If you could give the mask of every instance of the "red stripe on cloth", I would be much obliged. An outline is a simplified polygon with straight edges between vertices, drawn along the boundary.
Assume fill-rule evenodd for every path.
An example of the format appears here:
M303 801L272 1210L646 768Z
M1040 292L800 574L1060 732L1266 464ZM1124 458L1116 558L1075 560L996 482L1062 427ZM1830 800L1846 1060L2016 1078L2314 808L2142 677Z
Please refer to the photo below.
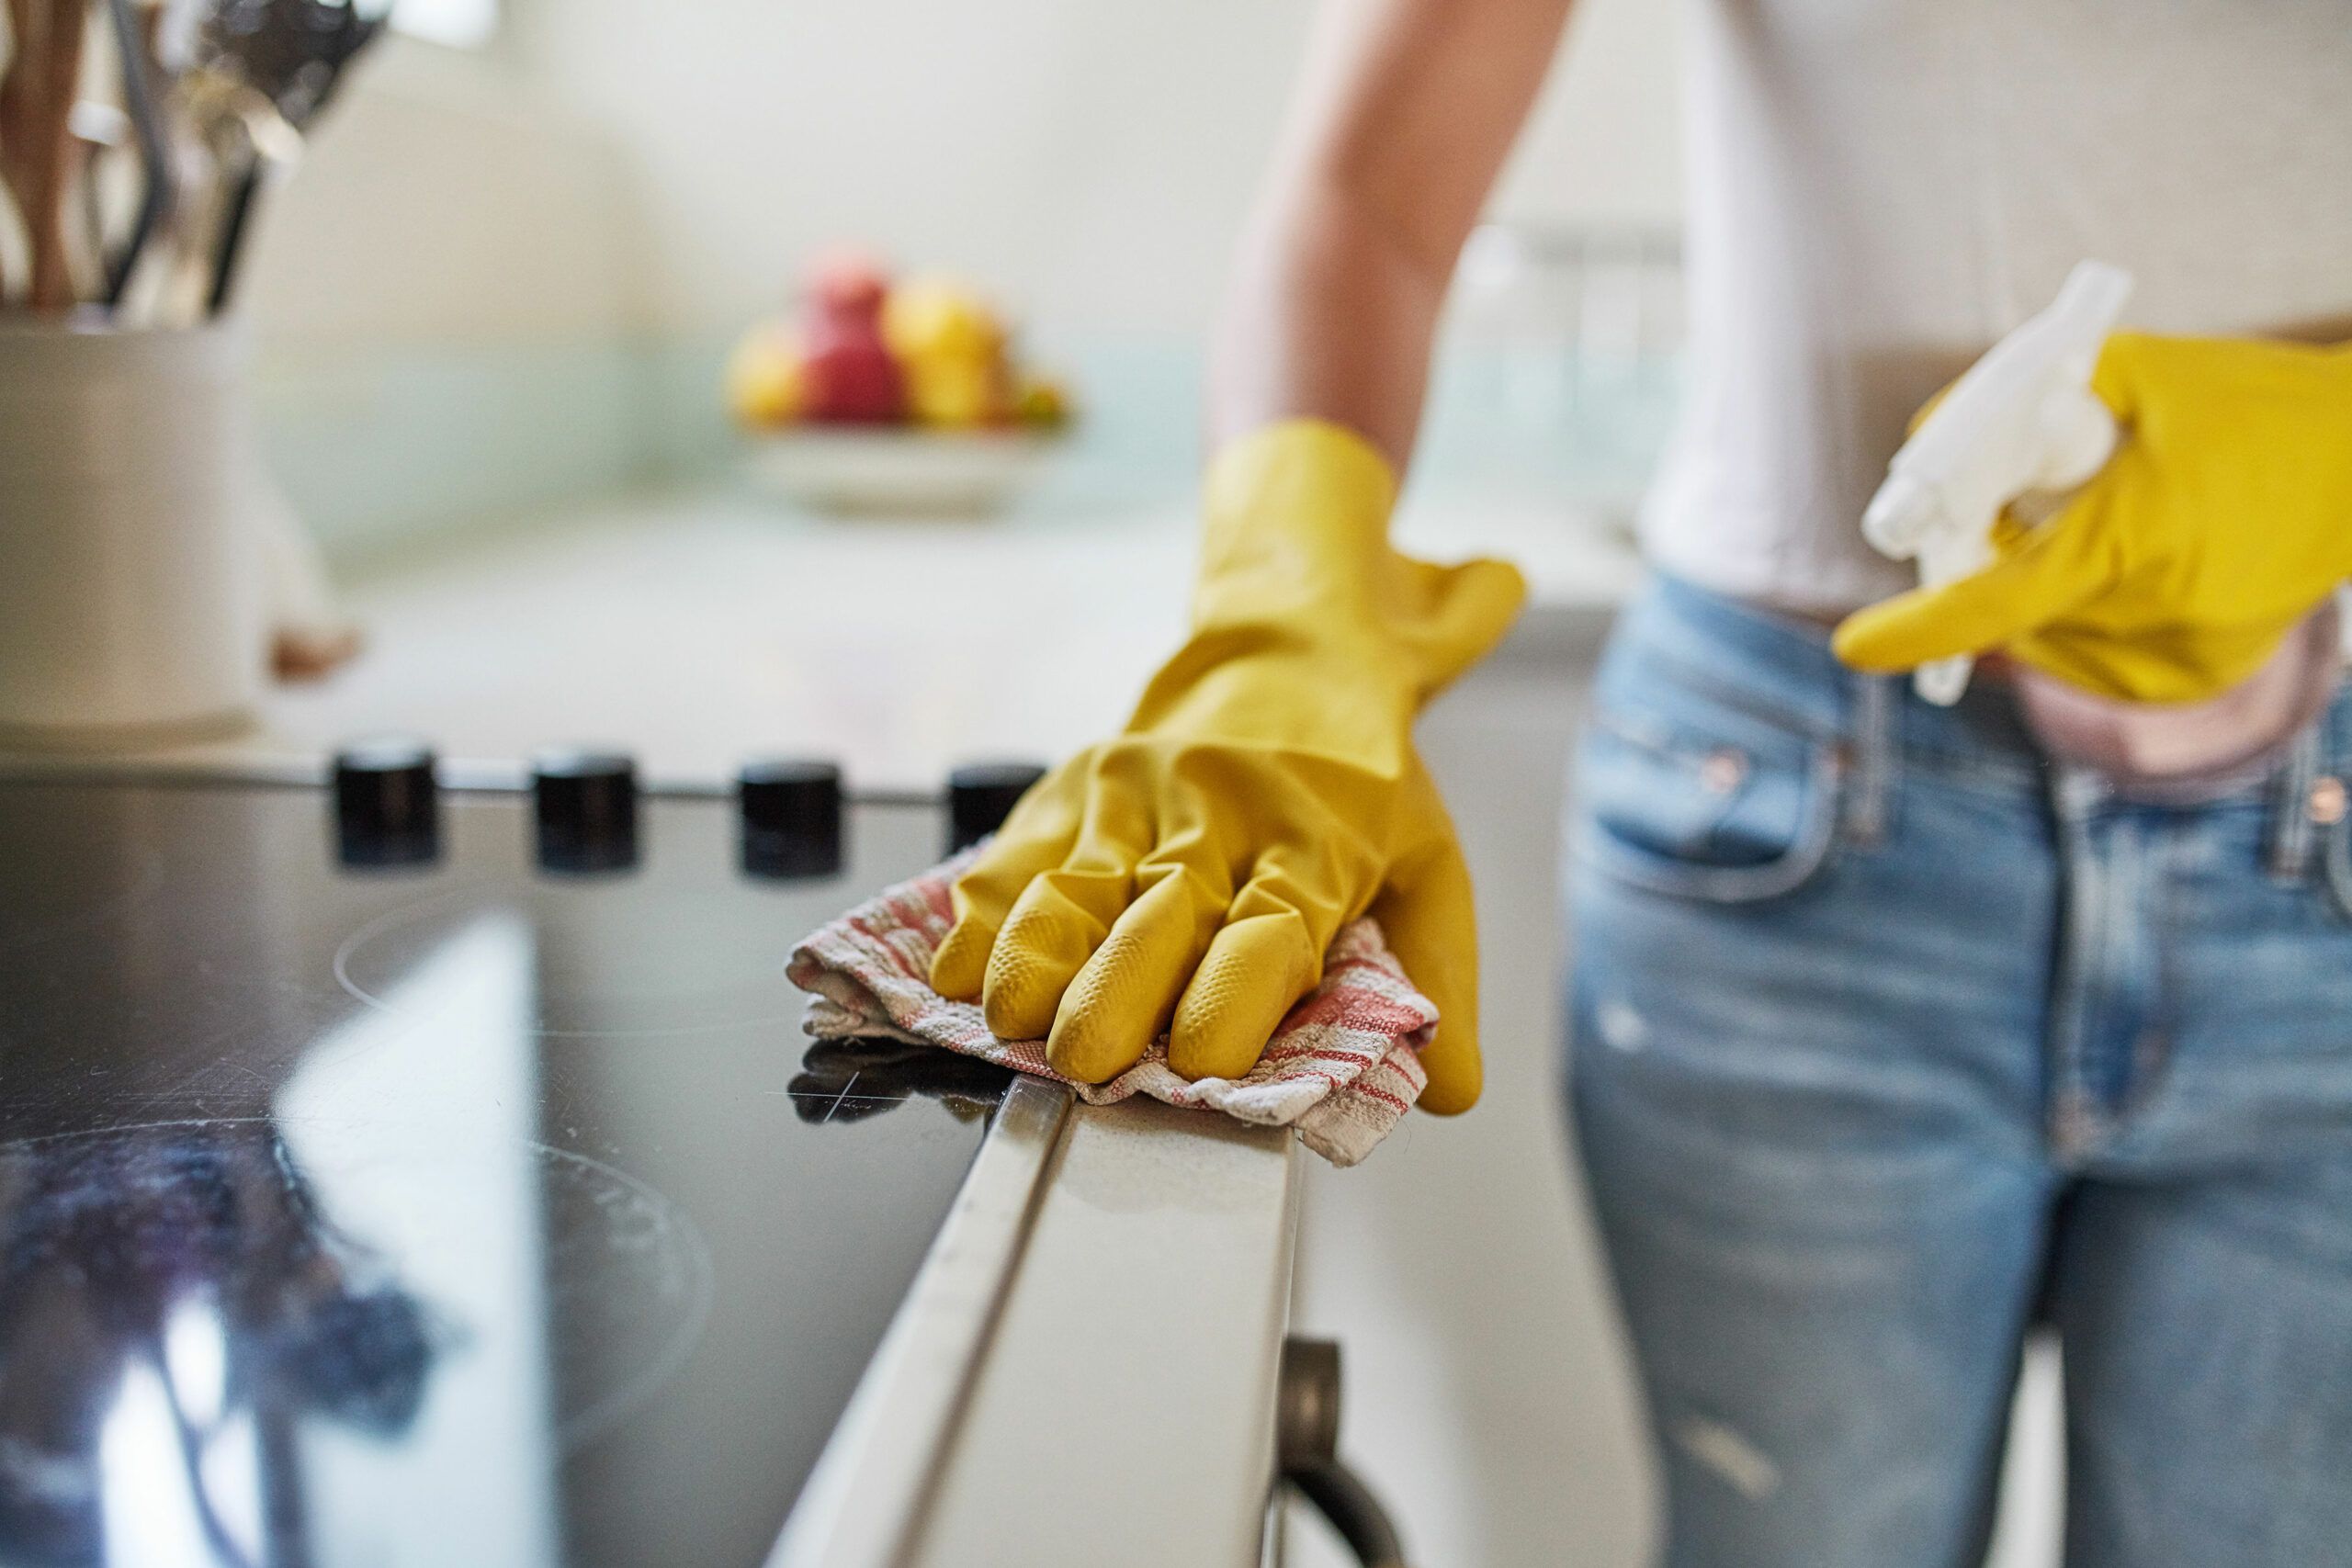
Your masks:
M866 919L855 913L844 917L844 923L872 942L896 970L907 978L927 984L927 973L917 972L883 933L868 924Z

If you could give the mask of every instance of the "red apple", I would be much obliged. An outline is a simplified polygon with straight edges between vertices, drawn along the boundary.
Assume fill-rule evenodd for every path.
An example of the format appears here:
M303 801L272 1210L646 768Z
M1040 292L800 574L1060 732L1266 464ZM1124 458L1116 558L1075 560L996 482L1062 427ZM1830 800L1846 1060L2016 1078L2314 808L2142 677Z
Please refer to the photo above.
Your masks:
M823 253L810 265L807 276L807 297L814 307L865 314L878 310L888 289L887 267L870 254L844 247Z
M805 416L812 421L837 423L892 423L906 417L906 389L900 367L885 342L878 321L886 287L880 268L865 258L844 254L828 259L812 271L803 321Z

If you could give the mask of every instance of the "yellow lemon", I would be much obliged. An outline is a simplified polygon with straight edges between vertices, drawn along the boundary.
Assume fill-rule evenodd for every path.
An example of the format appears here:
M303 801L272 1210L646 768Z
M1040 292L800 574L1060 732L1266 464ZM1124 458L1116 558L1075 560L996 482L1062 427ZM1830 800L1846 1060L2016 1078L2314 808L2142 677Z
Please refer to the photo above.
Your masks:
M976 290L950 277L915 277L890 289L882 306L881 321L885 342L908 366L936 355L974 358L1001 355L1006 335L1003 324L991 307Z
M805 392L798 345L790 331L773 325L763 325L750 332L729 358L725 376L726 399L737 421L751 429L773 428L790 423L801 412Z

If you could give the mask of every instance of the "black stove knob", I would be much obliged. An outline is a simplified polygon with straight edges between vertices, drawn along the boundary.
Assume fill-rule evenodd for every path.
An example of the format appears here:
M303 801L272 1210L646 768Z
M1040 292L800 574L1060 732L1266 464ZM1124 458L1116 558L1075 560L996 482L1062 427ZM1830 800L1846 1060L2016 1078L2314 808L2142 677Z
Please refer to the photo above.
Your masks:
M742 868L751 874L781 877L816 877L836 874L842 865L843 799L842 769L836 764L820 761L775 758L752 760L740 770L738 784Z
M435 756L428 743L408 737L381 737L354 742L338 750L333 761L332 784L338 855L345 864L364 866L425 863L437 858L439 846Z
M956 768L949 776L949 852L956 852L997 830L1023 795L1046 773L1043 767L1020 762L989 762Z
M633 761L625 753L581 748L548 748L534 754L532 771L538 858L543 868L560 871L603 871L629 868L637 863L638 784Z

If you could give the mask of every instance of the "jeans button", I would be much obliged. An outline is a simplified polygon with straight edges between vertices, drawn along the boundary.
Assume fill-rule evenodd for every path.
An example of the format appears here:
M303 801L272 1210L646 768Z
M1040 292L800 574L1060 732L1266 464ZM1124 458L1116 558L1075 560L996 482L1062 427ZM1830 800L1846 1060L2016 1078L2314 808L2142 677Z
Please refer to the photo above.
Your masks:
M1725 748L1713 750L1701 762L1699 779L1703 788L1715 795L1728 795L1737 789L1746 777L1747 763L1745 754L1734 749Z

